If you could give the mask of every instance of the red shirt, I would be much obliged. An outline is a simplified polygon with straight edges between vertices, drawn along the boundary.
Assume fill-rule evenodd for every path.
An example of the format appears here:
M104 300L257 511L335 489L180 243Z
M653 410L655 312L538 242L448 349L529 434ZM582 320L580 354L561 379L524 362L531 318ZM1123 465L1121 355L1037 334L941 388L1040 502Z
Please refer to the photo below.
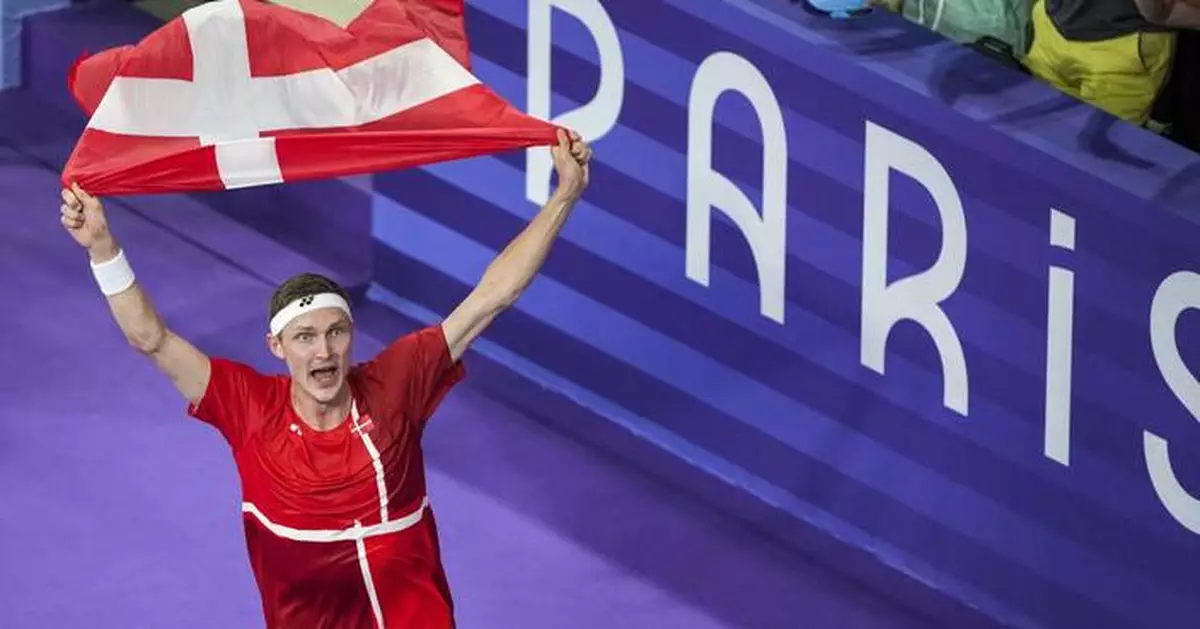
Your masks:
M428 506L420 438L425 424L445 395L463 376L462 363L452 363L441 326L432 326L398 339L371 361L352 367L347 378L355 406L349 417L337 427L323 432L308 427L292 409L289 376L260 374L248 365L214 357L210 382L200 405L187 407L191 415L216 427L230 444L242 482L244 522L250 561L262 598L268 629L450 629L454 626L452 601L441 561L434 518Z

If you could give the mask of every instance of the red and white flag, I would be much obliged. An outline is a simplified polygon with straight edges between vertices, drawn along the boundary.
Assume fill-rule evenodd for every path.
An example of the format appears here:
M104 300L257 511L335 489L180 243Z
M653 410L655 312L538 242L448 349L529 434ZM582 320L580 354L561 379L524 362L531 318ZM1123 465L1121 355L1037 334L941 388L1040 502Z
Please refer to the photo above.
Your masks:
M77 182L92 194L103 195L219 190L377 172L555 143L555 126L520 112L478 81L470 71L461 0L376 0L344 29L322 18L257 0L221 0L194 7L134 45L112 49L79 61L69 76L70 90L91 119L64 168L63 183Z

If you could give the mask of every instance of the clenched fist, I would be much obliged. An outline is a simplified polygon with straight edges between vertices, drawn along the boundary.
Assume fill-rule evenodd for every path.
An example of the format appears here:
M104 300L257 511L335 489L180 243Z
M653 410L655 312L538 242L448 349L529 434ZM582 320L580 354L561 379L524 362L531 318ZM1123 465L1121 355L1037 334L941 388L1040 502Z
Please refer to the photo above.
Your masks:
M589 182L589 165L592 155L592 150L587 143L583 141L577 133L572 131L569 135L561 129L557 133L558 144L551 149L554 162L558 177L559 193L574 201L578 199L587 187Z
M72 184L71 188L62 190L61 221L64 227L77 243L89 250L94 259L111 257L117 252L107 222L101 202L81 189L77 184Z

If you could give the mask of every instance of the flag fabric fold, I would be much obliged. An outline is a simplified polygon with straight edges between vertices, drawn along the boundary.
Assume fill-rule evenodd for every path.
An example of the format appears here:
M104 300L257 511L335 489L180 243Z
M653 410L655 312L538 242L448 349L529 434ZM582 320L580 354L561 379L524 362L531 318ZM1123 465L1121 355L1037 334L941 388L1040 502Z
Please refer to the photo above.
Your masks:
M344 29L320 17L254 0L218 0L189 10L135 44L112 49L78 60L68 78L71 94L91 119L63 169L63 184L77 183L94 195L110 195L219 190L378 172L555 143L555 126L521 112L485 86L471 73L462 0L376 0Z

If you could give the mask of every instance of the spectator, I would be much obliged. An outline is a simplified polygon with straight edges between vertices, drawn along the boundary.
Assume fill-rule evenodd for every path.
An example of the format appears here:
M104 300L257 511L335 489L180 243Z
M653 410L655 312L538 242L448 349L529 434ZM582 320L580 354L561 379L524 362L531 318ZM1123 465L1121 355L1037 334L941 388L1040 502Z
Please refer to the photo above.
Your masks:
M957 42L970 45L986 37L991 37L1008 45L1014 57L1019 58L1025 55L1029 45L1029 19L1031 12L1030 0L872 0L875 4L903 14L907 19L927 27Z
M1036 0L1032 17L1034 43L1024 62L1033 73L1072 95L1131 123L1145 125L1170 68L1175 48L1175 28L1200 28L1200 7L1200 0L1043 0Z

